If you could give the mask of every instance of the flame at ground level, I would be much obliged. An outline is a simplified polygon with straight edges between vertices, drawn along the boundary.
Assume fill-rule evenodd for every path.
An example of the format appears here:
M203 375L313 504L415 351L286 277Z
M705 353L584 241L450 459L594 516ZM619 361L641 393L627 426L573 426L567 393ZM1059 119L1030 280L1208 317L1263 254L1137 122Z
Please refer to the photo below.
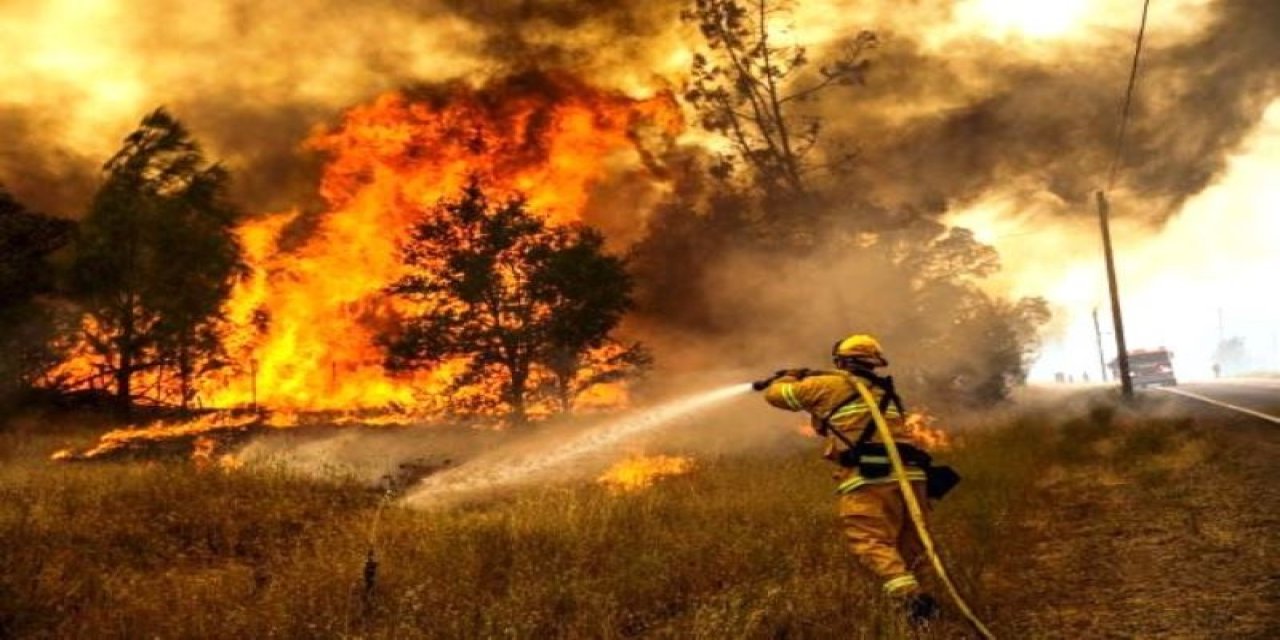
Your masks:
M404 311L383 290L403 274L398 248L411 225L442 199L455 198L468 179L478 178L493 200L522 194L533 211L556 223L581 222L592 190L620 154L633 156L646 131L672 136L683 126L671 96L639 99L602 91L565 76L527 75L476 88L458 83L428 91L392 93L348 112L339 128L314 136L309 145L330 155L320 190L330 207L301 247L285 252L277 251L289 224L270 217L245 228L246 246L254 253L254 275L230 302L238 321L232 340L238 344L239 374L206 393L215 406L245 405L255 401L269 406L320 409L397 406L433 411L442 408L440 397L465 369L466 362L454 361L413 377L390 377L384 370L376 336ZM496 395L496 381L485 380L472 393ZM640 171L640 159L632 156L629 170ZM622 400L624 394L603 394Z
M904 421L904 426L910 437L926 449L933 451L950 449L951 439L947 432L937 426L938 419L930 413L915 411L908 414Z
M469 179L477 179L493 202L520 195L527 199L530 210L557 225L582 222L596 186L609 177L630 176L661 190L647 165L653 162L648 145L669 143L685 126L670 94L638 98L596 88L566 74L530 73L476 87L462 82L390 93L348 111L339 125L313 135L306 145L329 156L318 190L327 206L324 212L288 212L250 219L236 231L250 272L235 288L226 307L229 327L223 336L230 366L197 382L196 406L224 408L256 406L306 411L387 408L431 414L445 408L452 384L466 370L466 361L450 361L418 374L393 376L385 372L378 336L397 323L407 304L386 294L385 288L404 274L399 248L412 225L443 200L456 198ZM86 388L109 389L115 386L101 357L82 347L56 372ZM496 405L500 383L488 376L452 399L470 407ZM172 382L156 371L144 371L134 388L148 390L155 400L175 403ZM626 391L616 385L587 389L584 398L593 406L625 404ZM538 416L540 409L535 402L528 414Z
M597 478L597 482L617 492L635 492L652 486L658 479L669 476L688 474L695 467L693 458L678 456L655 455L657 456L635 456L623 459L616 463L603 474Z

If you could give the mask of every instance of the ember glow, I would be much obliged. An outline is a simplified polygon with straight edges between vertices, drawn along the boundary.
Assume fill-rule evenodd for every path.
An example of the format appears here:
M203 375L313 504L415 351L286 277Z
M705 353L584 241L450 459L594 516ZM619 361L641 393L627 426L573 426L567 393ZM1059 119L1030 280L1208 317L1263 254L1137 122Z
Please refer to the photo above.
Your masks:
M252 269L228 305L230 367L200 381L198 404L205 408L259 406L302 411L390 408L430 413L463 364L453 362L412 379L387 377L371 337L396 314L396 300L376 294L397 275L396 247L407 223L476 173L496 195L525 192L532 208L561 223L588 219L620 246L643 235L647 203L626 190L600 195L621 183L664 192L672 186L646 173L652 142L678 135L711 154L724 142L686 132L674 99L661 91L683 85L700 38L678 15L689 2L547 3L247 3L214 1L165 4L162 11L140 0L0 2L0 78L9 89L0 101L0 181L35 208L71 217L82 214L99 168L140 113L162 104L174 108L214 157L233 168L241 202L261 212L238 231ZM1103 301L1090 197L1106 169L1141 4L1119 0L924 0L916 2L778 2L777 41L808 46L811 69L863 28L883 36L865 85L813 98L833 150L854 147L866 150L852 179L879 208L937 211L945 222L972 226L999 248L1003 261L999 291L1046 297L1058 316L1039 375L1093 368L1091 310ZM1261 174L1274 174L1277 160L1270 154L1276 86L1276 4L1265 0L1169 0L1152 5L1132 133L1133 153L1119 176L1114 207L1117 241L1136 266L1120 265L1127 295L1135 296L1135 344L1173 346L1203 376L1221 332L1245 338L1256 352L1246 368L1275 368L1280 359L1273 328L1276 306L1252 285L1275 261L1248 243L1267 236L1272 189L1240 173L1245 161ZM1182 274L1149 274L1167 255L1201 281L1200 262L1212 262L1215 283L1248 281L1247 286L1197 287L1197 326L1162 321L1188 298L1173 281ZM1197 229L1239 230L1229 241L1248 249L1188 252L1166 248L1198 219ZM320 185L299 179L299 141L328 159ZM103 374L83 349L56 372L81 381ZM583 407L617 406L625 391L601 386L582 395ZM153 399L173 400L157 390L170 383L143 373L135 385ZM605 226L593 198L627 213ZM319 192L322 205L288 210L309 192Z
M947 450L951 445L951 440L947 433L937 425L938 419L932 414L920 412L910 412L904 422L905 429L914 440L922 444L925 449L936 451Z
M645 172L638 154L643 140L672 138L684 128L678 109L669 94L635 98L594 88L566 75L530 74L476 88L460 83L414 92L392 92L348 111L339 126L314 134L306 144L329 158L319 189L328 210L316 215L289 212L257 217L238 230L252 272L236 288L226 308L232 325L226 339L233 367L205 381L198 395L203 405L224 408L257 405L290 410L355 410L373 408L430 412L439 408L440 395L466 364L456 361L419 375L393 378L382 369L383 354L373 340L398 310L384 288L401 274L400 244L413 222L441 200L455 197L469 178L477 177L492 200L524 195L531 210L558 224L582 222L592 187L617 171ZM587 390L591 406L614 406L624 398L620 388ZM94 370L90 357L81 354L62 367L71 376Z
M377 327L393 310L381 290L400 274L398 242L417 216L441 199L455 196L470 176L478 176L495 199L525 194L532 209L561 224L581 221L590 188L605 176L606 160L634 152L638 137L647 126L672 135L682 126L673 103L666 95L643 100L598 91L570 79L539 77L478 90L456 85L447 94L422 98L393 92L348 112L339 128L313 136L308 145L330 156L320 191L330 208L304 246L292 251L266 252L295 214L267 217L248 225L243 234L255 250L253 276L230 301L238 316L233 341L242 345L236 356L240 376L207 393L215 406L246 405L253 401L253 380L243 363L255 361L257 402L274 407L324 409L420 405L424 395L443 390L463 364L449 364L415 380L390 378L381 367L382 355L372 342ZM254 324L253 318L266 318L265 330Z
M83 461L125 454L135 451L151 452L156 447L170 447L175 453L184 448L199 463L211 463L218 444L218 438L242 433L263 422L259 416L243 415L237 416L224 413L210 413L196 419L184 421L158 421L141 428L113 430L103 435L95 446L77 454L69 449L56 452L50 457L57 461Z
M686 474L694 469L695 464L692 458L677 456L656 455L654 456L634 456L623 459L613 465L603 474L597 478L597 482L616 492L623 493L635 492L648 488L661 478Z

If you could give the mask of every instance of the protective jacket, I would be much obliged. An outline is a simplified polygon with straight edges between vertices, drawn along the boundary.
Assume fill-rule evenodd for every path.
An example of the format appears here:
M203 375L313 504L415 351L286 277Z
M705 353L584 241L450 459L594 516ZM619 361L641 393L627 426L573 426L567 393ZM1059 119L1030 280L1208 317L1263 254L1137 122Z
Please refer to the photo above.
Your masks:
M792 411L809 412L815 432L826 435L826 444L823 454L826 459L839 464L841 453L849 448L840 438L829 433L829 429L839 430L849 441L856 441L872 420L871 411L858 391L857 384L863 384L879 402L886 393L885 389L853 374L843 371L824 371L803 376L783 375L774 380L764 391L766 401L773 406ZM865 477L856 467L848 468L843 467L834 475L840 482L837 493L848 493L860 487L873 484L890 484L897 481L892 474L876 477ZM919 446L906 428L904 417L892 403L883 412L895 442ZM908 481L925 481L922 469L908 467L907 471ZM881 442L879 435L873 425L869 443Z

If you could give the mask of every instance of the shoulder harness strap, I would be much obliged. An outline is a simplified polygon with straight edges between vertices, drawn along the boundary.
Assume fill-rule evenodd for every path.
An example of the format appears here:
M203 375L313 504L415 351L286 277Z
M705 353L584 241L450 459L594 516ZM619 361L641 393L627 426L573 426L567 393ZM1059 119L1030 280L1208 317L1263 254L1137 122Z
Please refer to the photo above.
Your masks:
M893 376L880 376L868 369L857 368L851 374L865 379L874 387L880 387L884 392L878 404L878 408L883 415L892 404L901 416L905 416L906 412L900 397L895 390ZM869 422L860 434L856 441L852 441L844 434L831 426L829 420L837 412L849 404L860 399L860 394L855 390L851 395L836 405L825 415L821 419L820 428L820 435L832 434L842 441L850 450L869 441L874 433L876 426L874 420Z

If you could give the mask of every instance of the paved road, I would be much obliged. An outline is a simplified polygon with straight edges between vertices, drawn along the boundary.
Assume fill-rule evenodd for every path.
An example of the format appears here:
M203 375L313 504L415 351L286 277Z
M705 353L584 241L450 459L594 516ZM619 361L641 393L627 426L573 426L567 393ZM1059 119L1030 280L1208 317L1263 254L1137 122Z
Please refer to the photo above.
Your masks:
M1280 423L1280 379L1256 378L1240 378L1186 383L1174 388L1162 388L1157 391L1179 393L1184 396L1211 403L1215 402L1241 412L1251 412L1261 419L1271 418L1273 422Z

